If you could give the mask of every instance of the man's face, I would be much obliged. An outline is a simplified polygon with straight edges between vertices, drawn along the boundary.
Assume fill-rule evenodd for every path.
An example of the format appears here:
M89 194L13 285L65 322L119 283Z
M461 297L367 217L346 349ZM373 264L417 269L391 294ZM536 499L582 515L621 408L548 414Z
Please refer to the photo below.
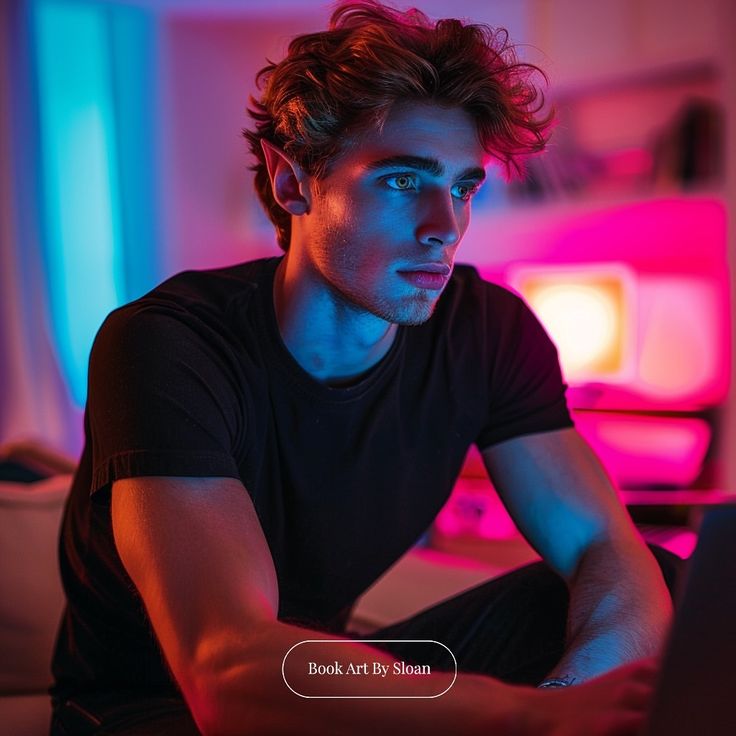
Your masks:
M463 109L408 102L393 108L381 130L370 130L333 163L327 176L311 182L312 200L309 214L300 222L304 254L312 276L340 305L370 313L397 324L420 324L430 317L451 272L457 248L468 226L470 217L470 199L481 183L488 158L478 140L473 120Z

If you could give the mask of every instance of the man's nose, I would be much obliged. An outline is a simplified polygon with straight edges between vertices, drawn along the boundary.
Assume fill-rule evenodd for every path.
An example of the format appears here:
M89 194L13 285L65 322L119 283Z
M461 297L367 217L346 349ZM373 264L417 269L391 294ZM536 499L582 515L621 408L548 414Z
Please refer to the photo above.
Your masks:
M461 236L461 232L455 211L452 196L444 192L436 192L427 197L422 204L422 209L416 231L417 240L424 245L431 247L443 246L447 247L457 244Z

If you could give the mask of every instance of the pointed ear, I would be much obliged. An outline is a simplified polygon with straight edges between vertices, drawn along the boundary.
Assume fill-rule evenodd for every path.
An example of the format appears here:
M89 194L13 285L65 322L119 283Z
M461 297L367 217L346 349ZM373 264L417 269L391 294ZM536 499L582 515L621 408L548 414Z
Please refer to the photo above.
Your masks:
M311 202L308 183L309 178L300 165L287 156L283 150L268 141L261 139L260 143L263 151L274 197L276 201L284 210L293 215L301 215L309 212Z

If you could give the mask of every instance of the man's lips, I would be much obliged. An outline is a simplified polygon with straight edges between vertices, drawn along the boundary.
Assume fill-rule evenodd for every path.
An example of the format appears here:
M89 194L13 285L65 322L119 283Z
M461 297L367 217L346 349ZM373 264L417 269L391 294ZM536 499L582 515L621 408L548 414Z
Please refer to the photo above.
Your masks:
M440 290L445 286L450 276L452 270L449 265L442 263L428 263L424 264L420 264L409 269L405 269L398 271L399 275L413 285L423 289Z

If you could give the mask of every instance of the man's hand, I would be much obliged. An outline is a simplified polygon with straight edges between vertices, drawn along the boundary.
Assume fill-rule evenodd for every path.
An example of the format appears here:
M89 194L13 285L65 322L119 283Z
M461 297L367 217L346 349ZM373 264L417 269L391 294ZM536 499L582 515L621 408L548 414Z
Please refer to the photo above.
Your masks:
M630 663L581 685L564 688L534 691L529 704L532 721L529 725L529 733L537 733L546 736L634 736L640 733L645 723L657 673L657 665L655 659L646 659Z

